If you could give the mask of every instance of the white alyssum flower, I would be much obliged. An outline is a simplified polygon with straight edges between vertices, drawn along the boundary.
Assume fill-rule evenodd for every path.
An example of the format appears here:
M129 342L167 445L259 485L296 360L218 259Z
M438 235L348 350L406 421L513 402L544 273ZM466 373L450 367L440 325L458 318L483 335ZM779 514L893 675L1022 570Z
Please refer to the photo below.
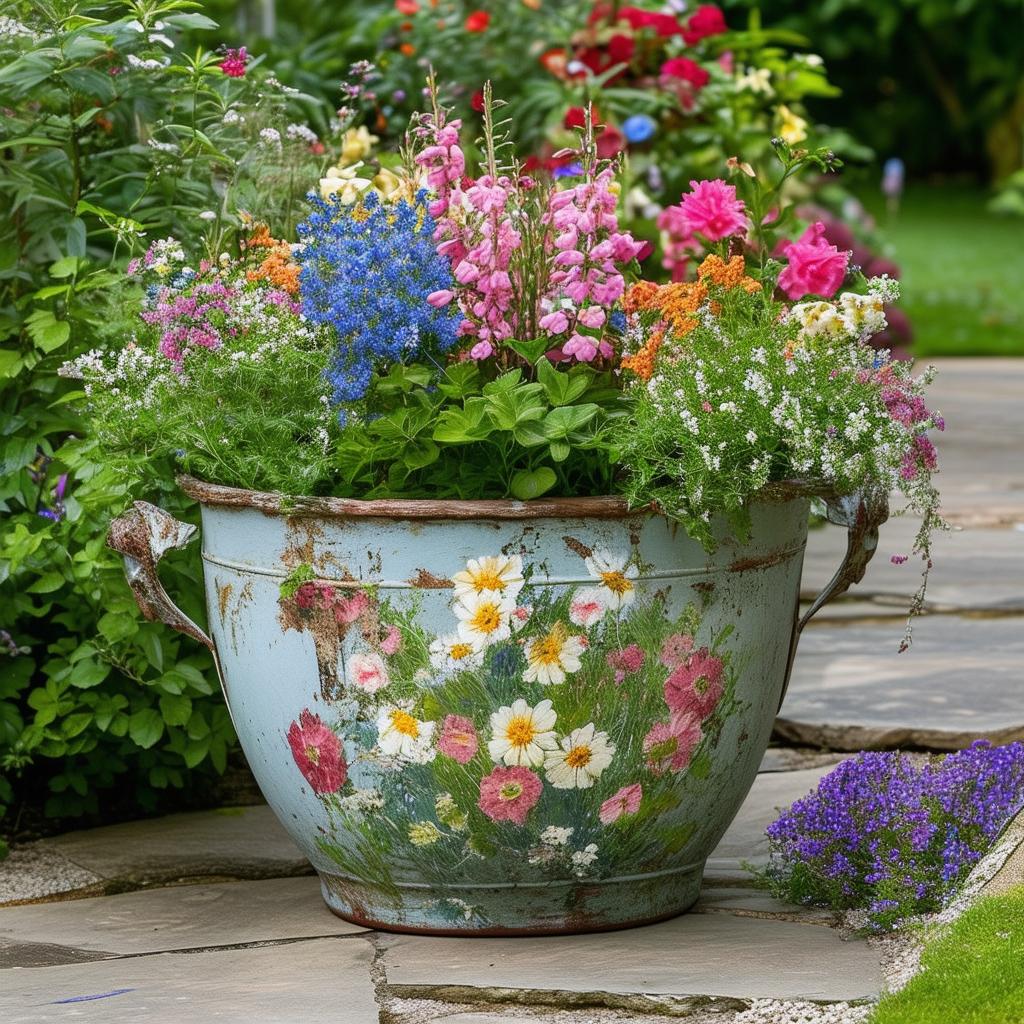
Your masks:
M567 844L574 832L574 829L570 827L561 827L553 825L549 825L540 833L540 839L543 844L554 847L563 847Z
M571 859L572 864L577 874L584 874L589 867L595 862L598 856L598 845L591 843L584 848L573 853Z

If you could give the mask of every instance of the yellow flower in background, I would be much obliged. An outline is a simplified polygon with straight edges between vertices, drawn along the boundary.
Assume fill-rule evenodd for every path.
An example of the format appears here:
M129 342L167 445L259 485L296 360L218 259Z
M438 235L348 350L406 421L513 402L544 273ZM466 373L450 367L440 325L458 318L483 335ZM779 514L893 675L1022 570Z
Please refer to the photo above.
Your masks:
M780 105L777 110L777 115L780 121L778 133L789 145L795 145L807 139L807 121L798 115L785 105Z
M340 166L351 165L363 160L371 154L375 144L379 141L379 137L371 134L364 124L356 128L350 128L344 133L339 161Z
M397 200L403 197L406 193L411 191L409 181L386 168L381 168L374 178L372 183L374 188L380 195L383 200Z
M369 179L358 176L359 169L363 166L361 161L349 166L335 166L328 168L324 177L319 180L321 198L327 200L337 193L343 205L351 205L357 201L365 191L373 186L373 182Z

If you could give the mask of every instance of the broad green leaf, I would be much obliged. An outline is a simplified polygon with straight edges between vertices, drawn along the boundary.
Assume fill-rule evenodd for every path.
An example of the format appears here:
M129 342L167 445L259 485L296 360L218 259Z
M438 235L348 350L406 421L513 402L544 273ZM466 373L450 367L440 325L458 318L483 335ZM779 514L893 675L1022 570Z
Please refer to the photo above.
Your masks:
M61 727L65 737L70 738L78 735L86 729L93 720L94 716L92 712L80 712L68 716L62 720Z
M586 391L592 380L592 375L586 372L571 372L567 370L557 370L548 360L544 359L537 364L538 380L543 387L550 403L554 406L570 405Z
M510 340L505 341L504 345L512 349L525 359L529 364L536 364L552 346L550 339L545 337L541 337L524 341Z
M69 682L74 686L82 689L86 689L96 686L105 680L111 669L110 665L90 659L85 659L78 662L74 667L69 677Z
M188 722L192 714L192 701L188 696L180 695L164 694L159 699L159 708L165 723L174 726L183 726Z
M516 473L511 480L510 489L514 497L523 500L529 500L539 497L549 490L557 482L557 476L553 469L547 466L543 466L531 471L521 470Z
M131 739L135 744L145 749L152 747L159 741L163 734L165 728L163 719L159 711L153 708L146 708L132 714L129 719L128 732Z
M49 269L50 276L57 279L61 279L73 276L77 271L79 263L79 259L74 256L67 256L58 260L51 265Z
M62 572L55 570L46 572L25 589L28 593L43 594L51 593L61 588L66 581Z
M600 409L595 403L576 406L563 406L553 409L545 416L542 425L546 437L551 440L562 440L591 421Z

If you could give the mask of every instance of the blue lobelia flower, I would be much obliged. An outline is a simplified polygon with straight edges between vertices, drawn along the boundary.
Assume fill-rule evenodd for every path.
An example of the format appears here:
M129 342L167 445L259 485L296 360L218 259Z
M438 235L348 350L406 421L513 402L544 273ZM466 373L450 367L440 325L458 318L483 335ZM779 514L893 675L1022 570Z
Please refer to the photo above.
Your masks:
M632 144L640 144L650 140L656 134L657 124L653 118L645 114L637 114L629 117L622 123L622 132L627 141Z
M374 371L392 363L426 362L455 345L461 315L454 303L436 309L426 301L431 292L452 289L453 281L449 261L437 253L433 240L434 222L427 212L424 192L412 202L383 203L373 191L353 206L345 206L335 197L327 202L310 193L312 212L299 227L300 294L303 313L311 322L333 326L338 336L338 353L327 374L342 423L347 417L345 406L366 396Z

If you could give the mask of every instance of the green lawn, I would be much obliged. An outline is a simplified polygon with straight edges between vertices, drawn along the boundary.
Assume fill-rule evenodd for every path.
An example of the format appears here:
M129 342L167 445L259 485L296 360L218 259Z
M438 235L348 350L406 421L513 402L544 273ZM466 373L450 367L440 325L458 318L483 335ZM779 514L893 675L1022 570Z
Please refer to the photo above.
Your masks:
M877 217L896 262L902 267L903 304L915 331L914 352L918 355L1024 355L1024 219L991 214L984 208L988 196L980 189L916 186L908 188L899 212L890 218L881 208L880 197L870 197L868 204Z
M979 902L965 913L939 938L927 945L922 958L923 970L900 992L881 1001L869 1020L869 1024L1021 1024L1024 1020L1024 890L1023 886Z

